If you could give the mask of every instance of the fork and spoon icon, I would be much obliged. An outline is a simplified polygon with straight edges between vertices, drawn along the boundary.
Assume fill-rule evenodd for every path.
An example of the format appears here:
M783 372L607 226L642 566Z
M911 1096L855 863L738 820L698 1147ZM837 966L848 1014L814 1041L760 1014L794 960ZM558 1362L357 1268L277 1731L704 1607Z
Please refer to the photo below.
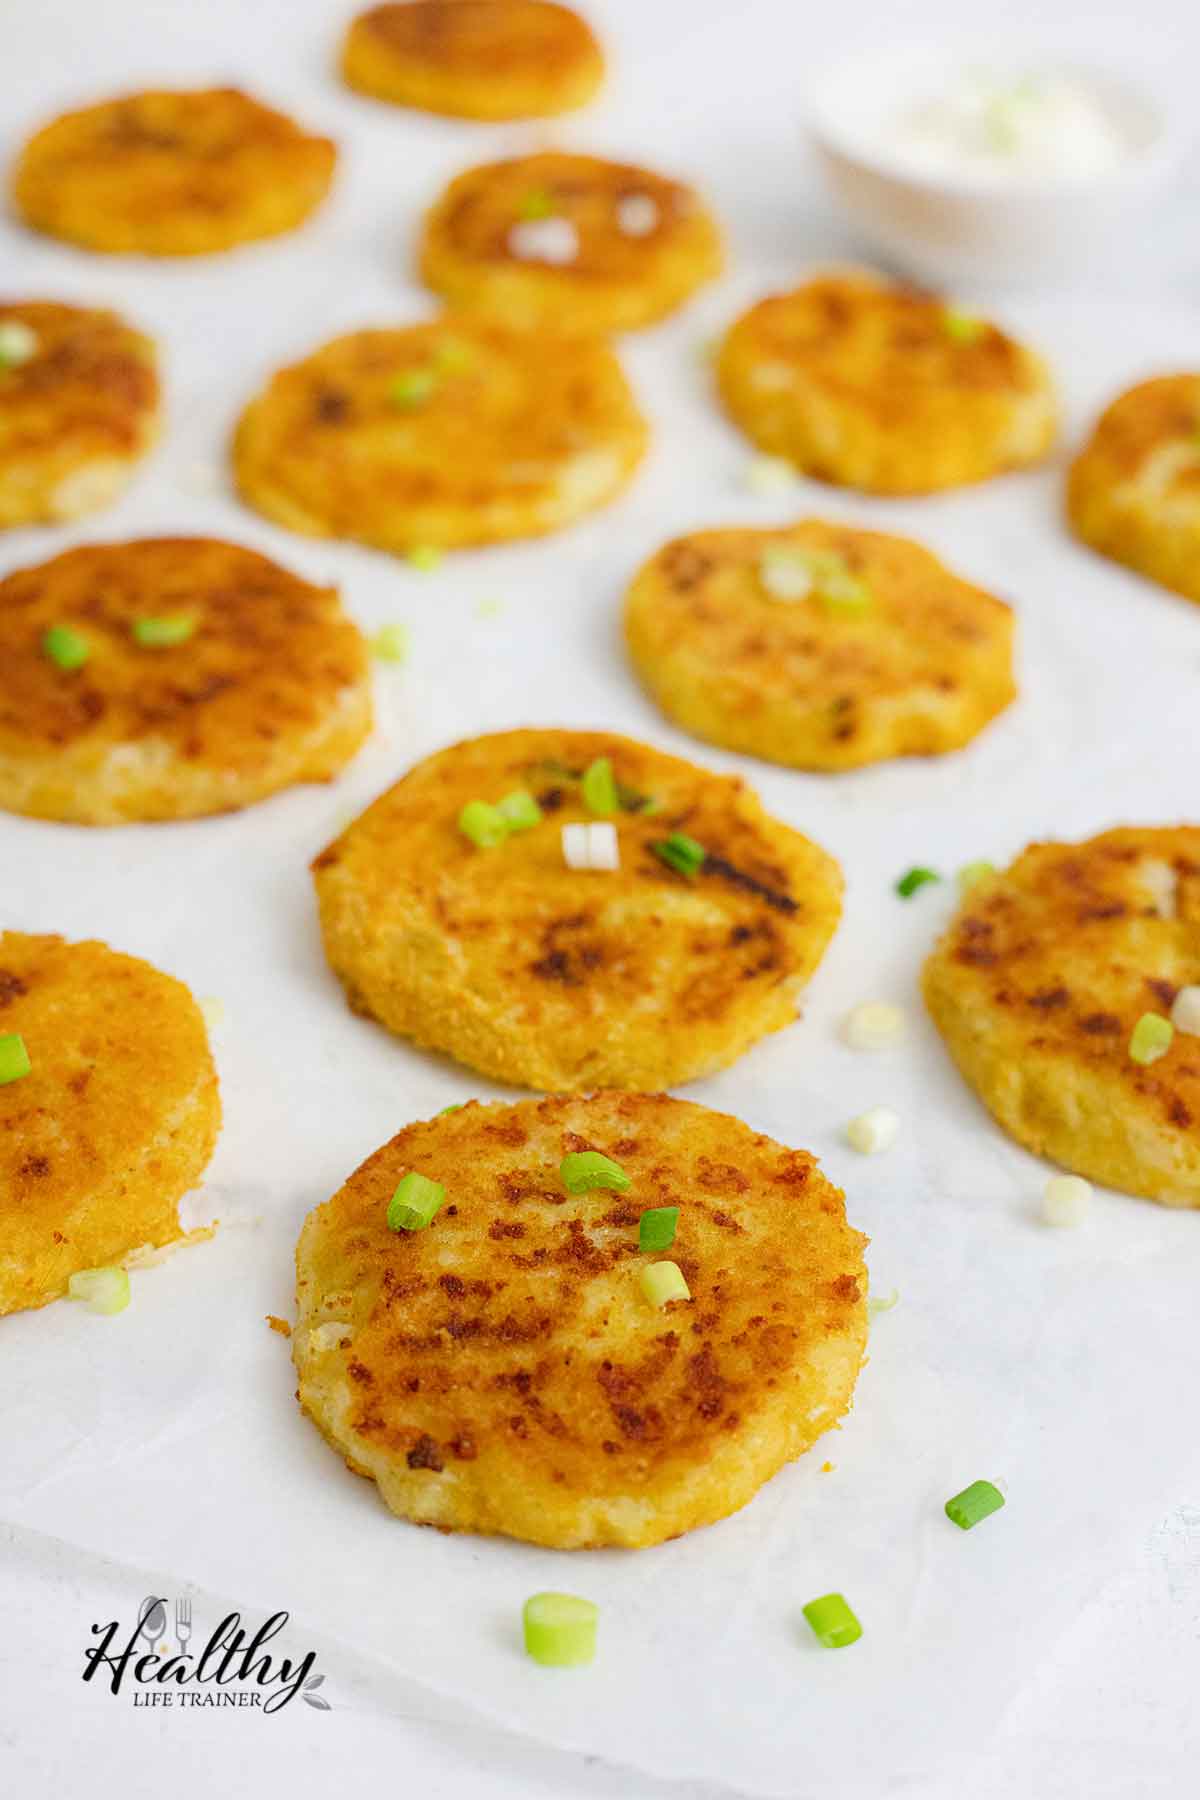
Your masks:
M138 1635L145 1637L148 1650L153 1651L159 1646L167 1630L167 1607L162 1597L150 1596L143 1601L139 1614ZM181 1654L186 1654L188 1643L192 1634L192 1612L190 1598L180 1596L175 1601L175 1634Z

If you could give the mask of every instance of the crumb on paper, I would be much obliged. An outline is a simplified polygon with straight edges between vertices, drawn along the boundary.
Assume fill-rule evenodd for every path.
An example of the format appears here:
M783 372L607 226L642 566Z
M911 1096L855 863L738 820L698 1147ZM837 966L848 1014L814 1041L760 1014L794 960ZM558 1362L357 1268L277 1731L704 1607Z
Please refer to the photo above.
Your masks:
M502 601L490 598L479 601L475 610L477 618L484 619L498 618L504 610Z
M135 1248L120 1259L120 1266L133 1271L155 1266L163 1262L179 1248L212 1238L215 1234L218 1223L215 1219L212 1223L186 1231L180 1237L165 1245L157 1246L147 1244Z
M836 1465L830 1461L826 1461L821 1466L820 1472L824 1473L833 1472L835 1471Z
M268 1314L265 1316L267 1324L272 1331L290 1340L292 1333L291 1325L284 1319L276 1315Z

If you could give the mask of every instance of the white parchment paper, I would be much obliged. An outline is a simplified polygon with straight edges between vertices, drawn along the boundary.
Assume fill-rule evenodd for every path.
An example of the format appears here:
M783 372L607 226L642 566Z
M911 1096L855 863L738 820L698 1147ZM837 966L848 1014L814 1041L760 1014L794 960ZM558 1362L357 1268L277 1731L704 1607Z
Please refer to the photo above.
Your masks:
M134 1305L113 1321L64 1305L0 1321L0 1518L301 1620L424 1688L547 1743L599 1753L657 1775L698 1775L750 1794L875 1796L949 1768L988 1736L1030 1669L1078 1617L1122 1551L1200 1482L1193 1408L1200 1219L1103 1194L1082 1231L1052 1234L1036 1220L1045 1169L1004 1139L957 1079L919 1007L916 973L953 900L949 885L900 903L890 885L908 865L1007 859L1032 838L1196 817L1200 616L1185 603L1089 556L1058 523L1062 465L919 503L866 502L801 483L787 500L753 498L738 483L748 453L712 405L700 345L752 296L796 277L821 243L752 161L733 167L692 138L734 230L736 269L681 319L622 348L657 433L644 474L620 504L557 540L452 558L430 576L356 548L291 538L240 507L224 489L224 443L239 406L271 367L349 326L418 317L428 303L407 281L407 236L419 206L454 168L531 137L397 116L339 94L325 79L327 12L316 5L239 10L223 0L146 49L135 36L75 53L11 123L14 137L50 106L144 76L245 77L343 138L346 162L336 200L308 233L227 259L158 268L82 256L2 227L4 290L96 298L122 307L162 340L172 421L165 443L118 508L70 531L9 533L0 546L5 570L92 538L207 531L258 546L313 579L335 579L364 628L403 619L413 632L409 666L378 674L378 733L339 782L202 824L96 832L0 817L0 924L102 939L152 960L227 1007L214 1035L227 1121L196 1212L223 1220L217 1239L134 1277ZM297 1412L287 1346L263 1321L291 1311L291 1254L302 1216L407 1120L491 1087L349 1015L320 950L307 864L343 821L417 758L458 737L505 726L570 721L617 728L753 780L771 809L837 854L849 880L846 917L796 1026L687 1094L818 1153L871 1240L872 1282L902 1301L878 1322L850 1420L734 1519L651 1552L566 1555L413 1529L391 1518ZM910 532L1015 605L1020 619L1021 701L964 754L828 779L757 766L687 740L660 720L625 668L617 624L623 583L664 537L694 525L782 521L809 511ZM1133 378L1200 359L1195 315L1160 304L1090 299L1005 307L1061 373L1069 440L1108 395ZM586 1675L548 1675L521 1657L516 1624L524 1595L547 1585L591 1594L603 1606L600 1658ZM605 106L557 136L687 167L636 68ZM905 1049L867 1058L840 1045L837 1021L861 998L896 998L912 1016ZM799 1607L830 1588L846 1592L866 1635L842 1657L817 1649ZM840 1138L845 1119L877 1102L902 1113L902 1138L886 1158L856 1158ZM965 1537L940 1512L945 1497L981 1474L1002 1481L1006 1511ZM623 54L636 54L633 9L622 9Z

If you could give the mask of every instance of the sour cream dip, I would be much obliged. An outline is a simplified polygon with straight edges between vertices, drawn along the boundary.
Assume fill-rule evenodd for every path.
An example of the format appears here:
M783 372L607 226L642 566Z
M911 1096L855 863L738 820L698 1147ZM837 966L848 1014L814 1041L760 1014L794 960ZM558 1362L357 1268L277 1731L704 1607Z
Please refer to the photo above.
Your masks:
M959 74L950 74L936 90L898 106L881 120L876 149L894 163L925 174L1027 184L1031 181L1095 177L1117 169L1137 148L1101 90L1084 77L1049 71L1002 75L965 67Z

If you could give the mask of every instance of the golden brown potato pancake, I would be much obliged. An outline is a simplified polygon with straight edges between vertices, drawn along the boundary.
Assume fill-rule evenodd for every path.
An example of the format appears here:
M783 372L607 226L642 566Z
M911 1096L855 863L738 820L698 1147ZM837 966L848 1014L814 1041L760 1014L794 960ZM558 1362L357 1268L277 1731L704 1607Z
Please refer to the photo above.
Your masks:
M381 100L426 111L483 120L503 120L559 114L586 104L601 83L604 70L602 51L584 20L568 7L545 0L405 0L369 8L352 21L342 50L341 71L349 86Z
M756 444L814 478L879 494L915 494L966 484L1041 460L1052 444L1056 425L1055 399L1048 371L1039 357L986 320L962 313L935 296L886 282L865 270L828 274L758 303L736 321L724 340L718 359L718 388L729 415Z
M221 1118L217 1079L200 1010L185 986L142 960L114 952L99 942L0 932L0 1034L22 1036L31 1066L27 1076L0 1085L0 1314L43 1305L65 1294L71 1273L136 1260L139 1252L182 1241L178 1201L199 1182L216 1140Z
M481 312L513 326L600 333L638 328L663 318L721 270L723 255L719 230L706 206L689 186L636 166L556 150L471 168L456 178L428 213L420 252L420 272L425 282L451 306Z
M696 1078L731 1063L755 1041L795 1019L798 995L817 966L840 917L841 876L837 864L811 841L766 815L749 787L613 734L565 730L522 730L481 737L449 748L417 765L319 855L313 865L327 955L353 1006L398 1032L503 1081L556 1091L596 1086L651 1089ZM582 795L581 775L607 757L623 801L612 816L621 864L614 872L565 866L562 827L594 818ZM489 850L480 849L458 828L461 809L474 799L494 803L521 788L538 799L541 821ZM692 879L663 862L654 848L674 832L699 841L709 858Z
M146 91L108 100L59 116L29 139L18 160L12 189L18 212L35 229L100 252L169 256L203 255L290 231L305 221L327 195L334 169L337 148L330 139L308 133L288 117L234 88L190 91Z
M866 1344L865 1239L846 1224L843 1199L806 1152L786 1148L731 1117L661 1095L600 1095L480 1106L409 1126L367 1160L333 1198L308 1216L297 1251L297 1324L292 1338L301 1405L353 1470L374 1479L391 1510L420 1524L511 1536L558 1548L650 1545L731 1514L847 1411ZM639 1269L660 1256L638 1251L642 1210L678 1206L676 1240L660 1254L681 1269L691 1296L656 1308L640 1288ZM390 1231L385 1218L398 1181L412 1169L445 1186L445 1202L424 1231ZM617 1161L632 1183L627 1190L567 1194L558 1170L565 1154L593 1148Z
M1115 829L1081 844L1033 844L1001 875L971 890L925 968L926 1003L959 1069L1002 1125L1024 1146L1087 1178L1172 1206L1200 1207L1200 1037L1177 1030L1165 1056L1143 1065L1129 1054L1134 1027L1147 1011L1168 1018L1180 987L1200 984L1200 827Z
M84 546L5 577L0 588L0 808L92 825L187 818L244 807L296 782L330 780L356 751L372 727L367 648L341 609L336 589L317 588L253 551L217 540L164 538ZM54 633L64 631L87 652L79 667L61 667L51 654ZM158 645L138 641L148 621L188 632L183 641Z

